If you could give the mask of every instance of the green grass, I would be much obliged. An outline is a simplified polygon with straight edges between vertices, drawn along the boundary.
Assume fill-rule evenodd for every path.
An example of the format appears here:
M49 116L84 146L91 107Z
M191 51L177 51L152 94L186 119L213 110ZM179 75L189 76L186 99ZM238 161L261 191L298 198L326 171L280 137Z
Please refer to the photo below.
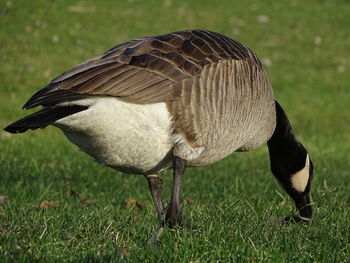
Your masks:
M110 261L151 262L350 262L350 91L349 87L350 79L350 2L345 0L313 1L296 0L292 1L178 1L172 0L86 1L0 0L0 7L0 128L25 115L20 109L29 96L57 75L78 63L98 55L109 48L128 39L189 28L209 29L231 36L254 50L264 62L277 98L285 109L299 138L308 149L315 165L315 175L313 185L314 219L311 224L275 224L271 222L273 218L290 214L295 207L270 174L266 147L247 153L237 153L213 165L187 170L183 186L183 213L188 226L183 229L166 230L157 249L147 248L146 241L158 225L145 178L141 176L122 174L97 164L70 144L59 131L51 127L21 135L10 135L0 130L0 195L8 197L0 208L0 262L106 262ZM171 176L169 171L162 174L166 186L164 197L170 196ZM43 209L37 206L44 200L59 202L60 207ZM135 198L143 204L143 209L125 206L127 198ZM263 15L268 17L268 23L260 23L256 18ZM81 204L79 198L96 201L90 204ZM67 196L69 190L75 191L80 196Z

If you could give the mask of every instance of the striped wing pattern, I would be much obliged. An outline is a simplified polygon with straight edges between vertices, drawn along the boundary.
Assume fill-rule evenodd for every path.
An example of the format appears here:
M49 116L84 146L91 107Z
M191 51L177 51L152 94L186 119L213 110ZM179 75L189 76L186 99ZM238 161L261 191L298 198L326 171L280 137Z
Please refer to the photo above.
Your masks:
M147 37L129 41L114 47L101 56L83 63L65 72L51 81L46 87L39 91L25 104L23 108L30 108L40 105L47 106L54 105L60 102L82 98L91 95L100 95L117 97L127 101L144 104L170 101L181 97L184 80L191 80L202 72L204 68L208 67L222 60L250 60L255 64L260 66L260 62L250 50L232 39L214 32L199 30L186 30L157 36Z

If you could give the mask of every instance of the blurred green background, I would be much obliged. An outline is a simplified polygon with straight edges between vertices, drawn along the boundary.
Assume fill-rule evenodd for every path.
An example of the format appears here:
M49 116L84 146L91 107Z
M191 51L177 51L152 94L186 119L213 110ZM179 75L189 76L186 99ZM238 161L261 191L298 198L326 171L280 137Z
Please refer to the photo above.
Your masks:
M22 135L11 135L0 130L0 196L6 196L4 203L0 205L0 261L85 262L127 261L144 262L350 262L350 246L349 212L350 204L350 87L350 2L346 0L243 1L231 0L214 1L136 0L120 1L106 0L96 1L0 0L0 124L2 128L28 113L21 110L22 106L33 93L44 86L53 78L74 65L101 54L112 46L130 39L185 29L206 29L219 32L237 40L255 51L262 61L270 79L277 99L285 109L297 136L308 150L315 164L315 178L313 186L315 210L315 220L309 225L273 225L269 220L292 212L293 204L274 181L270 172L266 147L247 153L235 154L216 164L187 171L184 186L184 216L192 227L166 231L157 250L147 248L146 243L157 223L145 180L141 176L124 175L99 165L80 152L64 138L60 131L52 127ZM142 210L123 202L129 198L138 200L144 205ZM40 204L46 200L59 204L41 208ZM164 178L167 186L171 185L171 176L165 171ZM170 192L166 189L163 197L168 197Z

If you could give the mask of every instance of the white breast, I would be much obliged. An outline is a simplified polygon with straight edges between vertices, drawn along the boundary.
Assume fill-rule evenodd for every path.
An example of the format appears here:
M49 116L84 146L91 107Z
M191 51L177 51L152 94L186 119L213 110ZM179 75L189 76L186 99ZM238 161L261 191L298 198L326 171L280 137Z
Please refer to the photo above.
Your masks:
M54 125L62 129L66 136L83 151L93 157L98 161L119 171L130 173L147 174L155 172L171 167L171 163L172 149L174 144L171 136L172 128L171 118L167 109L165 103L160 103L144 105L131 103L122 101L115 98L104 97L100 98L96 97L92 99L76 101L72 103L82 105L90 105L89 109L64 118L56 122Z

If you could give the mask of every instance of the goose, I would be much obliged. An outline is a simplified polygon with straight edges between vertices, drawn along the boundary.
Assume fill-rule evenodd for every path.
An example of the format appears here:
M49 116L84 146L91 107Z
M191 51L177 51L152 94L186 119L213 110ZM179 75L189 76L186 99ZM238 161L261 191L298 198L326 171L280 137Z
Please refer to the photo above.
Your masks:
M171 228L183 223L180 208L180 190L186 168L206 165L220 160L234 152L248 151L267 143L269 152L271 171L286 192L293 200L300 215L282 216L283 220L307 222L312 218L310 195L310 185L313 174L313 164L307 151L294 135L289 121L281 106L275 99L271 85L260 61L254 52L233 39L218 33L204 30L186 30L161 35L145 37L125 42L110 49L102 55L78 65L55 78L45 87L37 92L24 104L23 109L43 106L40 110L13 123L4 129L11 133L22 133L30 129L37 129L52 125L61 129L67 138L84 152L99 162L121 172L142 175L146 178L160 223ZM164 208L161 194L163 183L158 173L171 167L173 171L173 183L170 203Z

